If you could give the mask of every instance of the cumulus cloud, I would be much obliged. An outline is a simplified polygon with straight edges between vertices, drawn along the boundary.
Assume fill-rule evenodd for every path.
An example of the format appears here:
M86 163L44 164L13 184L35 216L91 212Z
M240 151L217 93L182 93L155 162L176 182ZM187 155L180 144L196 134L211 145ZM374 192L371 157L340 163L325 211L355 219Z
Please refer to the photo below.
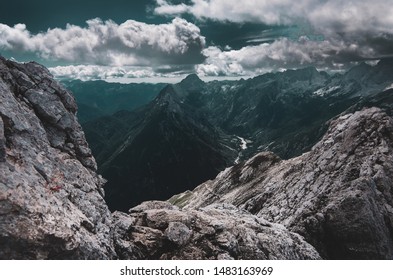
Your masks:
M240 1L236 0L192 0L192 3L188 5L182 4L172 5L170 1L162 0L156 0L157 4L155 12L159 14L174 14L189 13L199 18L235 22L255 22L264 23L270 25L296 25L320 34L327 38L336 37L349 41L361 36L371 38L384 38L390 40L393 33L393 5L387 5L386 0L376 0L372 1L366 0L349 1L345 0L300 0L296 1L288 0L272 0L266 1L244 0Z
M201 19L208 19L217 21L242 23L247 22L255 22L278 26L296 26L296 29L291 29L291 33L281 37L271 38L264 34L251 40L250 45L237 50L222 50L214 46L203 50L208 59L197 67L198 73L209 75L241 75L264 71L268 69L292 68L315 64L317 67L334 69L348 67L351 63L364 60L393 56L393 5L387 5L386 0L376 0L372 1L364 0L351 1L341 0L271 0L267 1L243 0L193 0L188 4L172 4L171 0L157 0L156 13L166 15L187 13Z
M183 3L175 5L169 4L167 1L163 0L156 0L158 7L155 8L155 12L158 14L180 14L185 13L189 11L189 6Z
M266 43L254 46L248 46L244 47L239 50L222 50L218 47L212 46L204 50L204 54L208 57L204 63L196 66L197 74L204 76L220 76L224 75L231 76L244 76L259 74L269 71L310 66L315 66L320 69L342 70L351 61L358 61L364 57L375 57L375 51L367 46L362 46L354 44L347 45L345 42L339 40L335 41L316 41L310 40L306 37L302 37L295 41L286 38L282 38L270 44Z
M205 45L205 39L200 33L200 29L195 25L179 18L173 19L171 23L155 25L129 20L119 25L111 20L103 21L97 18L87 21L87 27L82 27L68 24L65 29L56 28L32 35L24 24L18 24L12 27L0 23L0 48L7 50L37 53L44 58L82 64L89 64L119 66L149 66L163 64L185 64L202 62L205 58L200 54Z
M156 0L157 6L155 12L162 15L189 13L199 18L204 18L224 21L226 20L234 22L261 22L269 24L288 24L295 18L301 16L303 7L306 4L311 4L318 1L316 0L299 0L295 2L290 0L272 0L266 1L244 0L240 1L236 0L192 0L192 4L187 5L183 4L172 4L171 1L161 0ZM289 7L293 8L290 11Z
M325 27L345 29L349 31L364 29L376 29L382 31L391 32L393 24L393 5L387 5L386 0L376 0L372 1L366 0L349 1L343 0L263 0L259 1L251 0L192 0L190 5L180 4L171 4L171 0L156 0L157 6L154 11L158 14L174 14L189 13L199 18L203 18L223 21L240 22L260 22L272 25L283 25L296 24L304 20L308 21L317 27Z
M121 67L101 66L97 65L70 65L68 66L62 66L50 67L49 70L56 78L61 79L78 79L83 81L90 80L104 80L122 78L140 78L153 77L156 75L152 68L148 67L129 67L125 66Z
M100 80L123 81L159 80L164 81L167 79L171 79L184 76L194 72L193 65L180 66L164 65L156 67L116 66L87 65L70 65L66 66L62 66L50 67L49 70L55 78L62 80L63 79L78 79L83 81L92 80Z

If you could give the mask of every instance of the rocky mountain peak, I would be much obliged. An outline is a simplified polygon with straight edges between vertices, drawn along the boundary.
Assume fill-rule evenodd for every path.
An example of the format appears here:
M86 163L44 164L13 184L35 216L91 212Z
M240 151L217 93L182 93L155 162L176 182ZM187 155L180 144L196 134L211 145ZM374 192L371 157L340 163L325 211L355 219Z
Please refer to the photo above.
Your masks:
M355 66L352 68L346 73L345 74L345 78L348 79L359 80L363 78L372 68L372 66L364 62L359 63L361 64Z
M379 86L388 85L392 82L391 74L393 70L393 58L384 58L379 61L377 65L373 66L363 62L349 70L344 76L345 79L351 79L363 85L366 89L369 87L375 87L381 89Z
M215 203L231 203L271 222L279 223L300 234L315 247L324 258L346 259L393 258L393 242L391 232L393 217L392 179L393 171L393 120L378 108L370 108L350 114L340 116L331 122L330 127L324 137L308 152L299 157L281 161L268 153L262 153L246 162L227 169L218 175L216 179L198 186L194 191L175 196L169 200L185 209L194 209Z
M205 85L205 82L200 79L196 74L191 74L189 75L179 83L180 87L189 92L197 92L202 90Z
M393 57L386 57L388 58L383 58L378 62L377 67L386 68L390 68L390 70L393 66Z
M288 70L282 73L283 76L289 77L297 81L308 80L313 79L321 75L315 67L310 67L312 66L304 68L293 70Z
M179 104L179 103L183 102L185 93L183 91L179 86L171 84L169 84L161 90L157 97L155 99L153 103L156 106L158 106L157 110L163 109L167 111L168 112L174 112L179 113L183 110Z

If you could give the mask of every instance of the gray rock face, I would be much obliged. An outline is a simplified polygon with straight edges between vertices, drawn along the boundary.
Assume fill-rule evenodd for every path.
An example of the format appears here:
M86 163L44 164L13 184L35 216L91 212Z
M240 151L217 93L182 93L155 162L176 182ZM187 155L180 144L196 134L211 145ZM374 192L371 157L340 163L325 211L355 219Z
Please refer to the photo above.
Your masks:
M187 209L194 209L215 203L229 203L275 223L279 223L305 237L307 241L316 247L322 257L340 259L393 259L393 152L393 120L379 109L371 108L350 114L341 116L331 122L329 130L320 142L315 145L311 151L293 159L282 161L272 153L261 153L247 161L227 169L218 175L215 180L204 183L191 192L184 193L170 198L171 202Z
M77 108L73 97L56 82L45 68L35 63L19 64L0 58L0 237L0 259L106 259L115 257L111 236L111 216L103 199L103 179L95 173L96 163L85 140L83 132L75 116Z
M268 222L232 205L226 204L214 204L198 210L181 210L169 203L157 202L146 202L130 210L130 216L120 212L114 212L115 236L115 247L120 258L139 259L320 259L319 255L312 246L305 242L300 235L290 232L280 225Z

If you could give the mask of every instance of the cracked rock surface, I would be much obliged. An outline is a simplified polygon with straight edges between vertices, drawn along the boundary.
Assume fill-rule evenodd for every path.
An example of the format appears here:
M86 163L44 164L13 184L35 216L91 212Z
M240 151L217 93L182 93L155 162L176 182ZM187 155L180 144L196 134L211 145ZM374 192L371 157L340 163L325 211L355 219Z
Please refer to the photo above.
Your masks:
M84 134L75 116L77 107L73 96L53 80L48 70L36 63L21 64L8 61L0 57L0 231L0 259L106 259L115 257L111 236L111 216L103 198L103 179L96 174L96 163L85 140Z
M150 201L131 209L129 216L121 212L114 212L115 247L120 258L131 259L320 259L319 255L313 247L303 240L301 236L286 229L282 226L268 222L232 205L226 204L215 204L196 210L182 210L168 202Z
M195 209L215 203L230 203L269 221L281 224L290 230L300 234L317 249L323 258L342 259L393 259L393 152L393 120L378 108L370 108L350 114L342 115L331 122L329 129L321 141L316 144L311 151L293 159L283 161L275 155L269 152L261 153L246 161L228 169L219 174L215 180L204 183L191 192L186 192L171 198L171 202L186 209Z

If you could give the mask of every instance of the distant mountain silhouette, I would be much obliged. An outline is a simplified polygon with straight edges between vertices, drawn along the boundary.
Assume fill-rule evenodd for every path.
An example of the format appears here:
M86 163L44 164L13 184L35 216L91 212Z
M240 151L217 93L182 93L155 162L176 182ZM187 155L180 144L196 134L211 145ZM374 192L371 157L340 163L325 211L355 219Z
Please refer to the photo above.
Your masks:
M108 204L113 209L126 209L144 200L153 199L165 199L178 192L193 188L198 184L213 177L221 170L235 162L248 158L259 152L271 151L285 159L300 155L309 150L327 130L326 122L340 113L369 106L378 106L390 109L391 99L389 93L383 93L393 82L391 60L384 60L373 66L362 63L343 74L330 75L319 71L312 67L262 75L249 80L204 82L195 74L190 75L178 84L165 87L154 100L144 107L130 112L123 112L100 118L84 124L87 138L97 159L101 171L108 180L106 187Z

